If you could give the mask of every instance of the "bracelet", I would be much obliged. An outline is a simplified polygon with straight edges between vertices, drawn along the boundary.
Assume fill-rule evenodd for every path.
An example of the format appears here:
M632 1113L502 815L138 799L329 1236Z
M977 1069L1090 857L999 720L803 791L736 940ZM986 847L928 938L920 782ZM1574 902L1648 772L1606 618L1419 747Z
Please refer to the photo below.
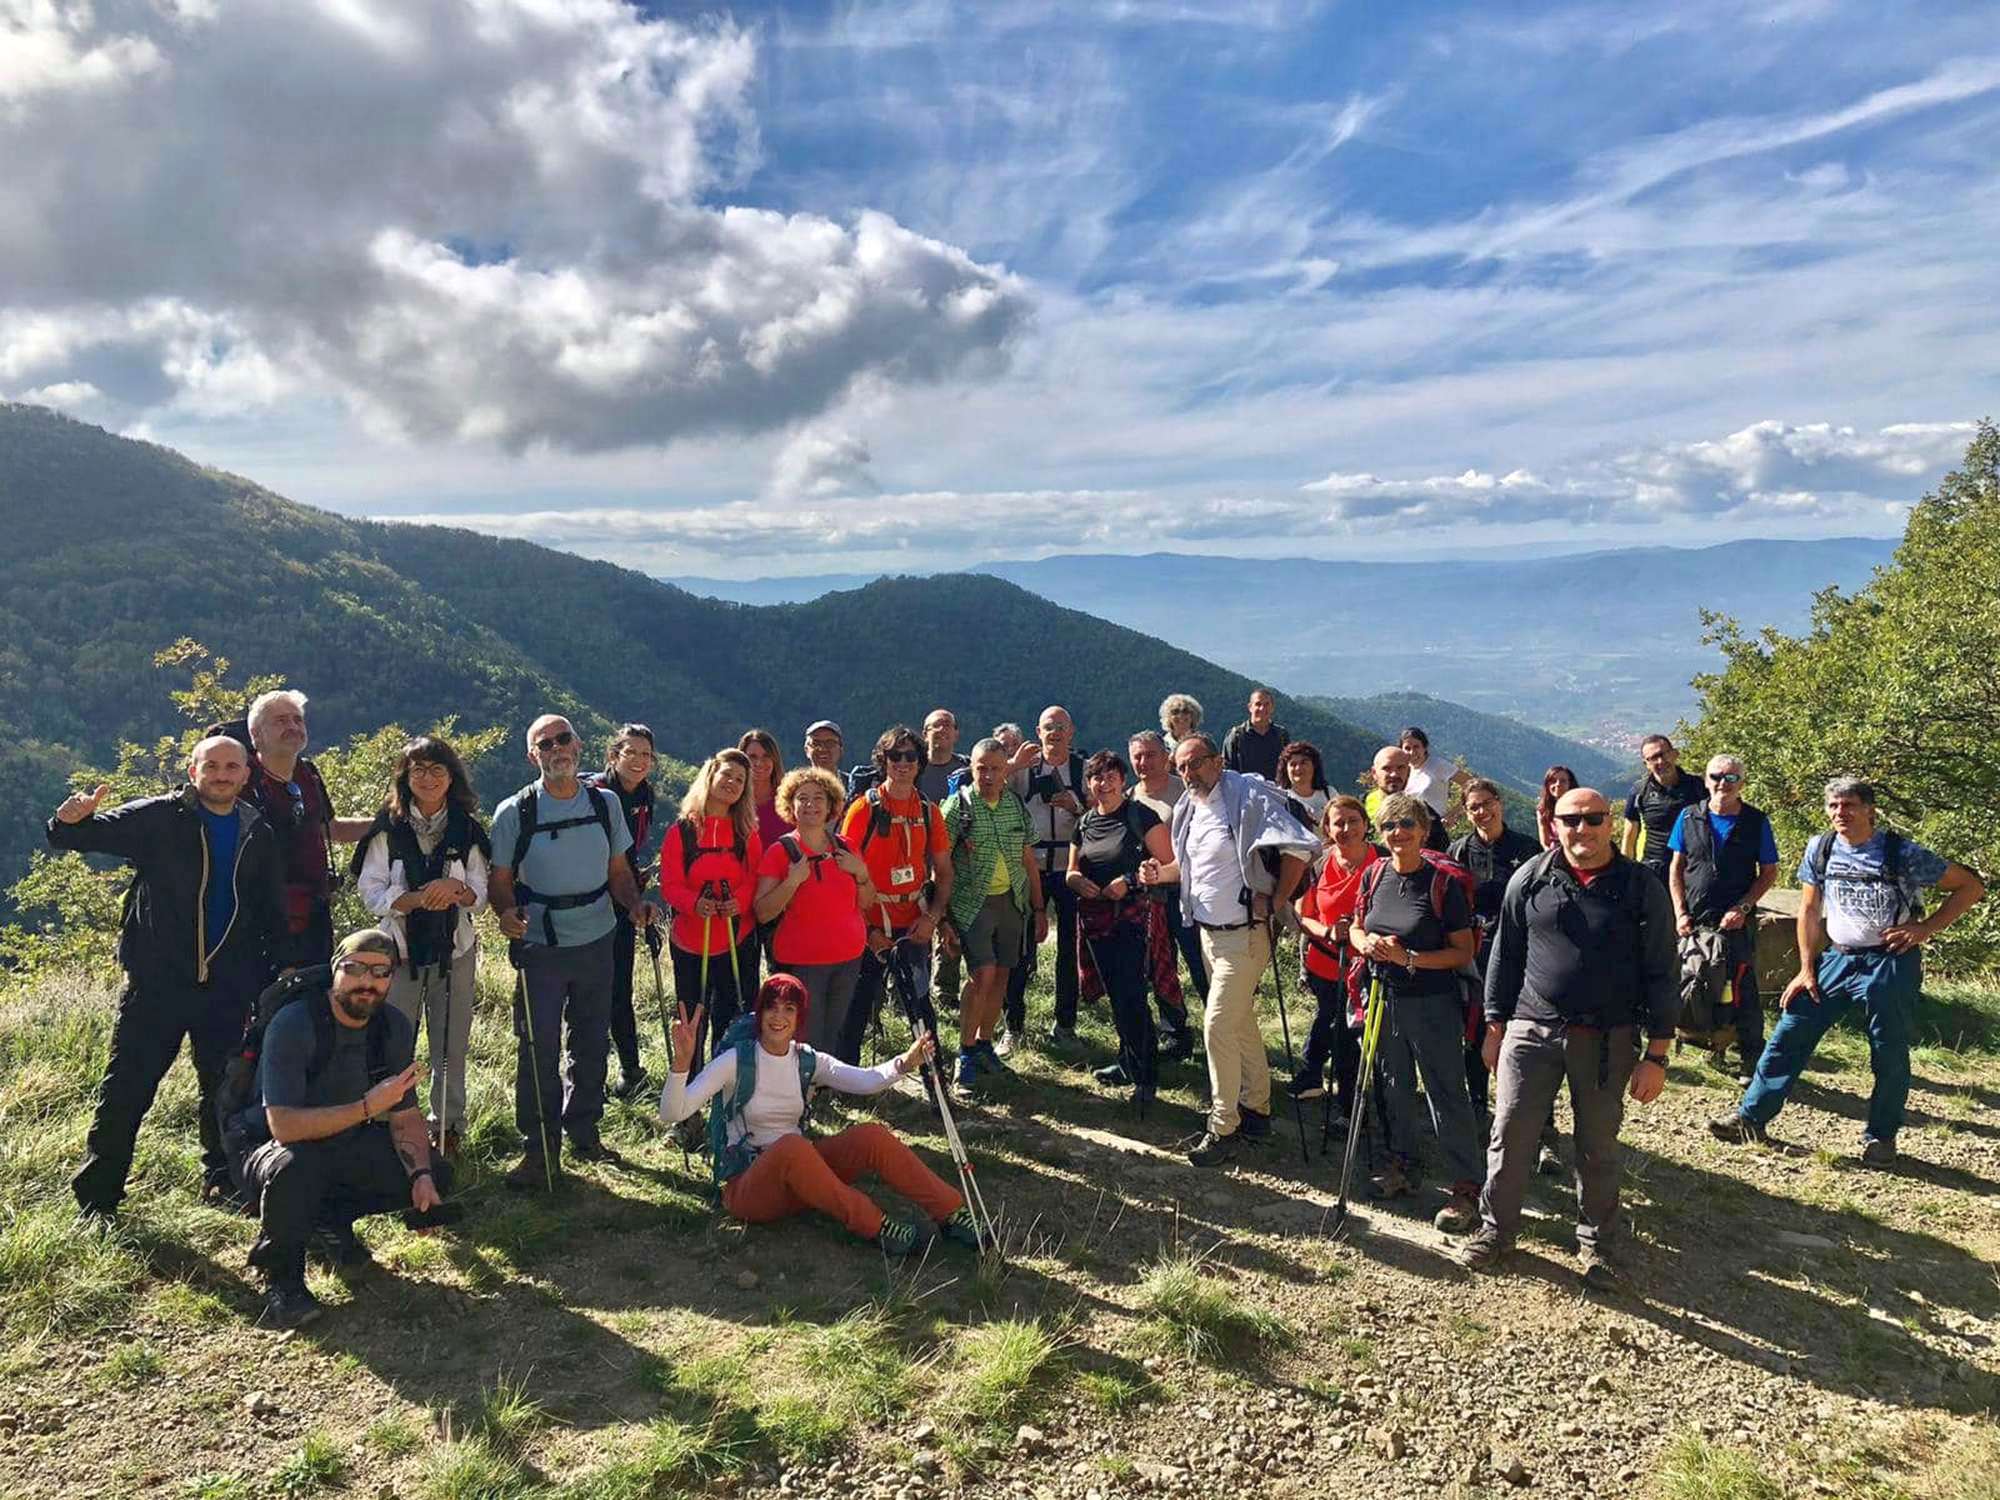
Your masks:
M365 1094L361 1101L363 1108L363 1124L371 1123L374 1118L368 1098Z
M1668 1063L1666 1058L1653 1055L1649 1052L1641 1055L1640 1063L1651 1063L1661 1068L1663 1072L1667 1069Z
M409 1174L409 1180L413 1183L421 1178L434 1178L434 1173L430 1167L424 1166Z

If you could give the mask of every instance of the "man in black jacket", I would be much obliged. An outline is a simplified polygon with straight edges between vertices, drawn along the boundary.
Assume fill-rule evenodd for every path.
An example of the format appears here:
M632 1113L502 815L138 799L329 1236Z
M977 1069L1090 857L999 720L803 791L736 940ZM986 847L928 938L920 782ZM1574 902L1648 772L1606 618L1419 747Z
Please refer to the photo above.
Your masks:
M48 842L58 850L116 856L135 867L125 903L118 958L128 977L113 1030L108 1064L73 1191L84 1215L109 1219L123 1197L140 1124L185 1037L190 1043L200 1094L198 1121L204 1161L204 1198L221 1201L234 1193L213 1102L227 1058L241 1036L249 1006L271 973L271 951L282 930L279 856L268 824L239 796L249 774L247 750L233 738L209 737L196 745L189 764L189 787L98 813L108 787L67 797L47 827Z
M1609 805L1595 789L1579 788L1564 794L1554 812L1559 845L1521 867L1508 883L1486 976L1484 1057L1498 1079L1498 1097L1480 1206L1483 1227L1457 1252L1461 1263L1476 1271L1495 1267L1513 1240L1541 1129L1559 1087L1567 1078L1574 1118L1582 1278L1603 1289L1618 1283L1612 1258L1619 1225L1619 1142L1625 1091L1642 1104L1657 1098L1665 1084L1667 1052L1679 1005L1673 916L1665 889L1650 872L1612 849Z
M1535 839L1505 825L1502 791L1493 781L1476 777L1465 784L1464 805L1473 829L1451 843L1446 856L1465 868L1476 880L1474 911L1479 933L1476 960L1482 979L1489 959L1505 890L1515 870L1543 852ZM1489 1075L1479 1043L1468 1045L1466 1063L1468 1087L1476 1108L1484 1113L1487 1108Z
M1223 753L1225 768L1243 774L1256 775L1275 785L1281 785L1278 772L1280 754L1291 738L1284 727L1273 722L1275 700L1269 689L1257 687L1247 701L1248 719L1229 730L1224 740Z

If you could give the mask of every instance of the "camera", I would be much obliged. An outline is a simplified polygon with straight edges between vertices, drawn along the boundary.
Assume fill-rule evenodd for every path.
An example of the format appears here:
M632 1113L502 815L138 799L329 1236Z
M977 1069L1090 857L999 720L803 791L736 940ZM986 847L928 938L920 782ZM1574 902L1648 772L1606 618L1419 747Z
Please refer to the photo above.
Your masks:
M1030 796L1038 796L1047 803L1068 789L1058 776L1052 772L1045 771L1031 776L1029 780Z

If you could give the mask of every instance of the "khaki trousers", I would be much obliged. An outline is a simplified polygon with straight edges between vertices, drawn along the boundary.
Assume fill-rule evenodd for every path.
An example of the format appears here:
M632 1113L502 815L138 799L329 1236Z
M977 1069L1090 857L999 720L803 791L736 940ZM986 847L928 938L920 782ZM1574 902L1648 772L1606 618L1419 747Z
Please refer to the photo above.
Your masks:
M1201 949L1210 973L1203 1019L1204 1040L1211 1091L1208 1131L1219 1138L1234 1134L1240 1123L1239 1104L1266 1115L1270 1112L1271 1079L1267 1055L1257 1018L1256 989L1272 957L1269 929L1262 923L1226 930L1200 928Z

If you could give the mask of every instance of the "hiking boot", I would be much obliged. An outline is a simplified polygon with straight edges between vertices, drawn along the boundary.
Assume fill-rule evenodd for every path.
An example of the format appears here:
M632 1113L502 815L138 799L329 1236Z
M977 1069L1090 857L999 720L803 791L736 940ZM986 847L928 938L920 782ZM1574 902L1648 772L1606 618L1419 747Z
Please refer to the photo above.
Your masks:
M1271 1134L1272 1126L1270 1114L1239 1105L1239 1133L1248 1140L1262 1140Z
M1059 1023L1051 1026L1048 1035L1048 1040L1052 1046L1062 1048L1073 1048L1082 1045L1074 1026Z
M375 1263L372 1253L357 1236L351 1223L324 1223L314 1230L308 1242L308 1252L323 1264L337 1270L357 1271L371 1268Z
M600 1137L592 1136L580 1138L572 1137L570 1151L573 1160L589 1163L602 1163L616 1166L624 1164L622 1155L614 1149L604 1144Z
M301 1280L300 1282L275 1282L269 1289L262 1321L265 1325L280 1330L297 1329L315 1321L323 1315L324 1307Z
M963 1092L972 1092L978 1089L982 1078L981 1056L976 1046L961 1053L956 1074L956 1086Z
M1558 1150L1548 1143L1541 1143L1538 1148L1536 1171L1541 1175L1556 1177L1563 1175L1564 1165Z
M1129 1083L1129 1079L1122 1065L1117 1062L1094 1070L1092 1076L1100 1084L1110 1087L1122 1087Z
M904 1258L917 1250L923 1241L923 1237L915 1225L907 1221L885 1215L875 1240L886 1256L893 1258Z
M1285 1091L1292 1100L1302 1102L1323 1098L1327 1092L1322 1078L1303 1074L1293 1078L1286 1086Z
M509 1190L520 1192L542 1191L561 1180L562 1170L559 1162L540 1153L528 1151L517 1166L504 1175L503 1182Z
M1372 1175L1369 1182L1371 1196L1379 1200L1393 1199L1413 1195L1417 1188L1417 1181L1402 1164L1392 1161L1382 1170Z
M1165 1028L1160 1049L1160 1056L1163 1061L1182 1061L1191 1056L1194 1049L1194 1035L1186 1025Z
M1219 1137L1210 1132L1204 1134L1201 1143L1188 1153L1187 1158L1191 1165L1203 1168L1221 1166L1235 1159L1241 1148L1241 1133Z
M1877 1138L1870 1138L1865 1140L1860 1159L1865 1164L1879 1166L1892 1165L1897 1159L1897 1150L1893 1141Z
M1623 1287L1623 1275L1610 1257L1599 1246L1587 1245L1580 1249L1579 1274L1586 1288L1602 1292L1615 1292Z
M937 1232L943 1238L977 1253L986 1248L984 1239L968 1207L962 1204L948 1218L938 1223Z
M997 1075L1011 1074L1012 1069L1002 1058L993 1041L989 1039L981 1039L972 1049L976 1066L986 1073Z
M644 1068L640 1067L635 1072L625 1075L618 1086L611 1091L611 1097L621 1101L630 1101L645 1094L649 1090L652 1081Z
M1466 1184L1459 1184L1453 1190L1446 1204L1434 1217L1434 1226L1446 1234L1461 1234L1472 1230L1481 1223L1478 1204L1478 1189Z
M1717 1139L1730 1144L1769 1144L1769 1139L1764 1128L1746 1118L1737 1110L1732 1110L1709 1121L1709 1131Z
M1498 1230L1490 1226L1482 1225L1452 1252L1452 1258L1465 1269L1475 1272L1484 1272L1498 1270L1509 1249Z

